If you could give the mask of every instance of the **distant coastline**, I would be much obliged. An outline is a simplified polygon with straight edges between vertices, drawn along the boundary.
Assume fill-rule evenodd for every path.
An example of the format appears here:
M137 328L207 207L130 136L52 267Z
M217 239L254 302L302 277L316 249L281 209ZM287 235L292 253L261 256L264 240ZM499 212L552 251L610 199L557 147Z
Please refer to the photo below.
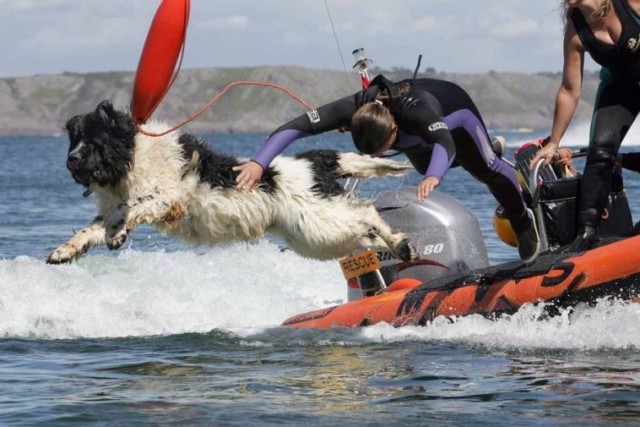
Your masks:
M125 109L129 106L134 77L134 72L106 72L102 73L69 73L0 79L0 136L33 136L61 134L65 121L74 115L90 111L102 100L109 99L119 108ZM153 117L173 125L179 123L199 110L229 82L241 80L264 81L274 82L286 87L312 105L321 105L359 90L358 76L339 71L292 66L268 67L219 68L183 70ZM536 73L532 74L500 72L469 74L439 72L430 69L418 75L454 81L467 90L476 102L489 128L513 131L548 129L551 123L556 93L561 77L560 73ZM269 132L284 122L304 112L303 108L289 97L273 89L258 87L238 87L231 91L201 117L187 126L188 130L199 133L242 133ZM576 116L576 122L589 120L598 80L597 73L585 73L582 98ZM411 77L411 70L393 68L393 70L373 70L373 74L383 73L392 80Z

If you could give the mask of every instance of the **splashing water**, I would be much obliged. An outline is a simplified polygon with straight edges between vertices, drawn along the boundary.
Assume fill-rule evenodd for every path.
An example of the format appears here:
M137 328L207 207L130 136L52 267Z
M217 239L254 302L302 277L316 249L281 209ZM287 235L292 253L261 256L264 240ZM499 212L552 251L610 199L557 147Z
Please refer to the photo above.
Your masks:
M272 339L290 337L291 332L279 327L281 322L292 315L341 303L346 300L346 287L337 262L323 262L304 259L289 251L283 252L273 243L262 242L253 245L238 244L212 250L203 254L188 251L166 252L141 252L127 249L116 256L90 255L69 266L50 266L26 255L0 262L0 332L1 336L38 339L87 338L168 335L192 332L203 333L216 329L259 340L267 330ZM542 306L526 306L514 315L492 320L476 315L453 319L437 319L423 327L404 327L399 329L383 324L348 332L336 330L314 335L317 339L375 342L436 341L473 344L501 348L570 348L579 349L640 347L640 329L625 330L625 324L640 324L640 304L607 301L592 307L580 306L554 317L546 317Z

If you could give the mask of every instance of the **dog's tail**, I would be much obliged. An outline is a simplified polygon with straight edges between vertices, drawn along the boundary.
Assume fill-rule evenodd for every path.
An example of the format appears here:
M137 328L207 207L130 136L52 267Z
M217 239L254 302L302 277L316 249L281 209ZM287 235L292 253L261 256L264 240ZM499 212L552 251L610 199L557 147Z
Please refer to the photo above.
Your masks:
M356 178L368 178L390 176L400 176L413 168L409 163L399 162L393 160L348 152L343 152L339 154L338 161L339 168L338 173L347 176L352 176Z

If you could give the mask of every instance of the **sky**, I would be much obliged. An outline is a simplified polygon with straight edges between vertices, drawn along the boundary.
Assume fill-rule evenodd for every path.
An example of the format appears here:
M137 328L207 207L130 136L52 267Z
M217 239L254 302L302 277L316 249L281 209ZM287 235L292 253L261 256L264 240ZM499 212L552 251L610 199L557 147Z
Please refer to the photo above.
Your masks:
M493 71L535 72L542 71L562 71L562 24L559 0L192 0L183 69L272 65L294 65L350 71L354 61L351 52L363 46L375 65L387 70L393 67L414 68L419 54L423 55L422 68L431 67L439 71L470 73ZM151 23L161 0L0 0L0 78L69 72L135 71ZM596 68L588 63L587 68Z

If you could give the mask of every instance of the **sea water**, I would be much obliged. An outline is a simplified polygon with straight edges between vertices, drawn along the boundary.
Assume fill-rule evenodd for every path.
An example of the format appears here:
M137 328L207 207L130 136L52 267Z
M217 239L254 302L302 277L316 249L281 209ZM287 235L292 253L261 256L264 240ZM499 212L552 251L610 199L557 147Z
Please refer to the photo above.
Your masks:
M595 307L578 306L547 318L542 307L525 306L514 315L492 320L477 316L436 320L426 326L395 328L382 324L360 329L292 330L278 326L291 315L345 302L347 291L338 263L302 259L273 238L221 247L191 248L141 226L120 251L94 249L74 264L54 266L43 263L47 254L95 216L94 197L85 198L64 167L68 141L63 137L3 138L0 142L0 425L240 425L542 425L637 425L640 414L640 304L607 301ZM491 222L496 203L486 188L458 167L450 171L438 190L459 199L479 220L492 264L516 259L517 251L497 240ZM213 149L249 157L266 135L208 135ZM352 149L348 136L335 133L296 142L287 153L313 148ZM418 184L420 177L414 172L403 178L369 180L360 187L363 195L371 198L384 189ZM625 171L625 181L634 219L640 219L640 177ZM544 136L543 132L507 133L510 155L524 141ZM569 144L584 142L583 132L568 137ZM623 150L633 151L635 141L632 137Z

